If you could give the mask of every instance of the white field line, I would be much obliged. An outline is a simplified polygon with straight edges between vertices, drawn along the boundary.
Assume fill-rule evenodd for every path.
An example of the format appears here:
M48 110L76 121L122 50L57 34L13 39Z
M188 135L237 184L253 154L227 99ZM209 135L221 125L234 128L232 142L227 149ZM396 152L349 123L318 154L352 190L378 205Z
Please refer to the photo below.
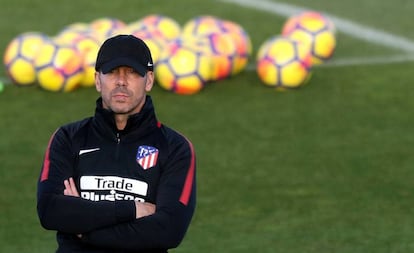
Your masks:
M380 56L372 57L364 57L346 58L336 59L334 58L316 67L332 67L342 66L365 65L378 65L382 64L401 63L410 62L414 61L414 55L412 54L407 54L403 55Z
M410 62L414 61L414 55L392 55L394 56L389 56L365 57L366 58L361 57L336 59L332 59L322 64L314 66L316 68L339 67L344 66L369 65L376 65L396 63L403 63ZM256 63L252 62L247 66L247 70L252 71L256 71Z
M382 64L387 63L413 61L414 59L414 42L404 37L392 34L381 30L366 26L341 18L325 13L324 14L334 22L337 30L352 37L366 41L370 43L381 45L390 48L400 50L407 55L388 56L369 58L366 57L362 58L342 59L332 60L327 65L334 66L369 64ZM223 2L233 3L238 5L272 13L284 17L288 17L310 9L289 4L277 2L273 2L268 0L219 0Z
M322 64L313 66L316 68L322 68L337 67L348 66L371 65L375 65L392 64L401 63L414 62L414 55L397 55L387 56L365 57L344 58L338 59L333 58ZM256 62L251 62L247 67L247 71L256 71Z

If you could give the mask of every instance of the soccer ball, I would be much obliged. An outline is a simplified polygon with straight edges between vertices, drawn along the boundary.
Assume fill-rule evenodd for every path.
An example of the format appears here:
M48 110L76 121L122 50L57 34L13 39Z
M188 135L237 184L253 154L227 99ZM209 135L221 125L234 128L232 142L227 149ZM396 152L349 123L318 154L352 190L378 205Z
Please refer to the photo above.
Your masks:
M146 30L150 32L154 32L161 36L161 37L167 41L175 40L177 38L181 35L181 27L179 23L174 19L170 17L164 15L158 14L151 14L144 17L134 22L129 23L128 27L129 26L131 30L135 30L140 29Z
M259 78L266 86L273 87L279 90L283 90L297 88L306 83L310 76L311 72L311 55L306 46L299 42L287 37L279 36L274 36L263 43L260 47L256 58L257 62L256 70Z
M335 25L326 17L319 12L307 11L293 16L286 21L282 29L282 35L299 41L307 45L312 54L312 62L315 66L321 64L329 59L333 56L336 46Z
M199 35L195 35L191 37L183 36L182 40L182 44L187 44L191 47L197 47L201 52L205 52L212 60L211 81L216 81L224 79L232 75L232 72L234 67L235 59L237 55L236 47L229 33L225 33L214 32L207 34Z
M81 35L93 36L93 31L89 25L89 24L81 22L76 22L70 24L66 26L62 29L54 36L53 35L53 40L54 40L59 43L66 43L71 42L75 39Z
M232 67L230 75L235 75L241 72L247 66L248 60L251 55L252 51L252 46L251 42L250 37L244 28L240 25L232 21L208 15L198 16L186 22L183 27L183 35L186 36L190 35L194 36L207 36L210 34L214 34L218 33L225 34L230 38L236 51L232 57Z
M83 66L84 75L80 82L80 86L85 87L94 87L95 82L95 66L97 54L99 50L100 44L98 40L91 36L85 35L84 36L80 36L74 39L72 45L74 47L81 53L83 61L82 60Z
M204 15L200 16L197 16L189 20L184 24L182 29L182 33L186 35L203 35L208 34L214 32L220 32L222 31L220 27L221 19L217 17L209 15Z
M98 40L98 41L103 42L103 41L117 33L118 30L123 29L127 27L127 24L123 21L119 19L111 17L102 17L94 20L89 24L92 31L91 31Z
M155 76L158 84L164 89L180 95L191 95L201 91L210 79L212 65L211 58L203 52L185 45L174 44L176 45L168 47L161 55L155 68Z
M7 74L14 84L22 86L26 86L34 84L36 80L36 71L34 66L33 61L39 50L45 41L49 39L47 35L39 32L27 32L21 34L17 36L10 42L6 48L3 60Z
M161 34L156 30L149 30L141 28L136 28L138 29L132 29L130 30L130 34L134 35L134 36L143 40L148 47L150 49L153 62L156 65L160 56L162 51L163 51L167 44L168 43L162 34Z
M222 30L230 35L236 48L236 56L234 60L234 64L232 72L232 76L233 75L237 74L243 71L246 67L251 56L252 52L252 43L249 35L245 29L239 24L229 20L223 20L221 23Z
M71 37L59 37L54 40L57 44L76 48L82 55L84 71L84 76L80 82L80 86L85 87L94 87L94 81L95 67L96 57L99 50L100 44L98 40L94 37L86 33L70 33Z
M36 79L41 88L49 91L60 92L58 91L69 92L74 90L79 86L84 74L83 56L79 50L72 46L58 44L50 40L41 47L38 54L34 60L34 64L36 71Z

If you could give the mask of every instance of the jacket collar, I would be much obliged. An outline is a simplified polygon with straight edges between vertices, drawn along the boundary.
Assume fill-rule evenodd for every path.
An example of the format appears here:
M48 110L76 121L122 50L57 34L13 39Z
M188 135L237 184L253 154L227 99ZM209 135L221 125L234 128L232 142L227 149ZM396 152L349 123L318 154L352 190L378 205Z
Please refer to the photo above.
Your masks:
M95 119L98 128L104 128L114 133L119 133L123 135L128 134L137 134L141 135L146 133L152 129L157 127L157 121L153 104L152 98L147 94L145 103L141 111L135 114L129 116L126 126L124 130L118 130L115 123L115 120L113 111L103 108L102 102L102 98L100 97L96 100Z

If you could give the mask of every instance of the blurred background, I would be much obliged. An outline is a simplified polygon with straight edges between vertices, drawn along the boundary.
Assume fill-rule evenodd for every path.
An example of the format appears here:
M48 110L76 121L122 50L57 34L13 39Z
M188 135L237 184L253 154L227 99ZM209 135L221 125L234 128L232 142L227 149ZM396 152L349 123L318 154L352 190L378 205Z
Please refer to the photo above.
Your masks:
M403 0L385 1L381 0L349 1L304 0L276 1L269 0L155 1L141 0L95 1L1 0L0 45L3 63L0 73L0 137L0 252L55 252L55 232L44 230L39 223L36 211L36 185L49 136L60 125L92 115L98 94L92 85L65 90L61 86L47 83L41 86L39 79L28 85L15 84L7 71L6 49L16 37L27 32L41 33L49 38L55 38L69 25L77 23L89 24L101 18L114 18L129 25L151 14L171 18L182 28L197 17L210 16L237 24L251 44L240 61L240 71L220 77L204 76L208 63L195 64L206 60L197 46L185 44L192 39L180 38L172 51L186 47L192 49L185 52L193 63L189 74L206 79L182 89L175 87L170 82L160 85L170 75L188 71L182 68L161 70L156 86L151 92L160 121L186 135L194 144L197 155L198 204L192 223L182 244L170 252L269 252L316 252L357 253L414 252L414 226L413 147L414 142L413 123L414 41L411 16L414 11L414 2ZM299 60L304 79L291 87L274 74L267 85L258 74L260 49L267 59L273 59L277 46L264 47L266 41L282 34L282 29L289 19L305 11L319 12L333 23L335 45L323 46L321 50L332 50L332 54L320 64L309 64L295 52L287 50L289 59ZM38 65L39 69L53 61L53 56L42 52ZM174 66L173 56L167 55L159 65ZM262 73L271 74L276 65L272 65Z

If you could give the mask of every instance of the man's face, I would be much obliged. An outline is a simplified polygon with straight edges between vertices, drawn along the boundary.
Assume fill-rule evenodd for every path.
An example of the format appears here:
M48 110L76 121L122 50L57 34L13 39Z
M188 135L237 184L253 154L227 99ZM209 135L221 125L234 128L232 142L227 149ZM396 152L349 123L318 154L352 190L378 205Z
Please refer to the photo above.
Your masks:
M101 93L104 108L112 110L116 114L123 114L130 115L140 111L145 102L146 93L152 89L154 79L154 75L152 71L148 71L144 78L130 67L122 66L112 70L111 72L104 74L101 72L95 72L95 83L97 91Z

